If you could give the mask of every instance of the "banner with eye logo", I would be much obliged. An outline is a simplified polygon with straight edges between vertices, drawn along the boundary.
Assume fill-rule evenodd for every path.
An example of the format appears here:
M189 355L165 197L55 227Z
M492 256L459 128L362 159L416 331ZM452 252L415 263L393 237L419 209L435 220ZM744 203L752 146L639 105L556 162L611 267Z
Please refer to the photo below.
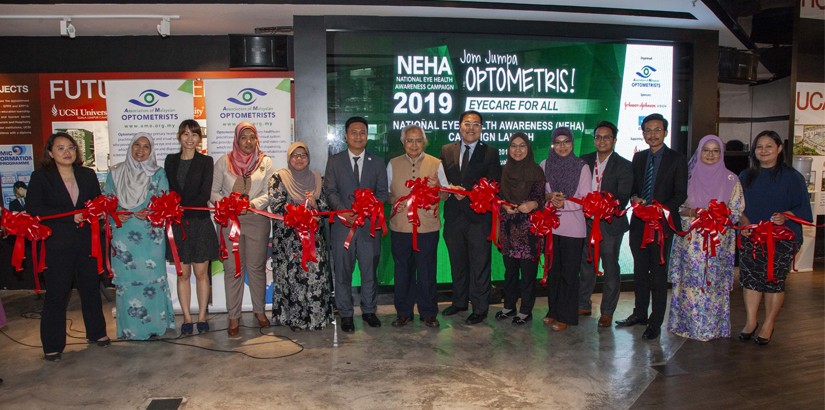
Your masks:
M167 155L181 151L177 137L178 125L184 120L194 118L193 89L193 80L181 79L171 79L169 80L106 80L106 103L108 115L109 155L109 164L113 165L124 161L129 152L129 142L137 132L146 132L152 135L155 144L153 148L158 164L162 166Z
M204 84L207 125L208 131L207 141L210 155L216 160L231 150L234 139L234 132L236 125L242 122L252 123L257 129L261 150L272 159L275 170L287 167L286 151L293 139L291 113L291 78L242 78L238 79L205 79Z

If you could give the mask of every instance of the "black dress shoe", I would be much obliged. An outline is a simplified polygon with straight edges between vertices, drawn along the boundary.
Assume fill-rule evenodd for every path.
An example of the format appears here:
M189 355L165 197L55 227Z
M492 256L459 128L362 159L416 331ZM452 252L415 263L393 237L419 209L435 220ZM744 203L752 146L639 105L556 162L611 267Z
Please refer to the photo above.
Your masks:
M532 319L532 314L530 313L524 318L519 317L521 316L514 316L511 322L515 325L523 325L525 324Z
M477 314L473 313L466 318L466 323L470 325L474 325L482 322L486 319L487 315L485 314Z
M97 346L102 347L107 347L111 345L111 339L108 337L104 336L103 338L96 340L96 342Z
M435 317L425 317L421 319L427 327L434 328L438 328L440 325L438 321Z
M341 327L342 331L349 333L353 333L355 329L353 319L352 317L342 317L341 320Z
M511 310L505 313L502 309L502 311L498 311L495 315L496 320L504 320L514 316L516 316L517 312L515 310Z
M450 305L442 311L442 315L447 316L455 315L456 314L460 312L466 311L468 310L466 307L462 308L457 307L453 305Z
M381 322L378 318L374 313L365 313L367 314L362 314L362 320L366 322L369 326L374 328L381 327Z
M399 316L390 324L394 327L400 327L404 326L409 322L411 321L411 318L402 316Z
M660 328L656 327L648 326L642 335L642 339L648 340L652 340L658 338L660 335Z
M751 339L758 329L759 325L758 321L755 327L752 332L748 333L742 332L740 332L738 337L740 341L745 342Z
M627 327L637 325L637 324L642 325L647 325L648 322L647 319L642 319L635 315L632 314L624 320L615 321L618 327Z
M757 335L754 339L755 344L758 345L763 346L769 344L772 338L773 331L772 329L771 335L767 338L763 338Z
M60 352L57 352L53 353L48 353L44 355L44 359L47 361L55 362L59 362L62 358L62 353Z

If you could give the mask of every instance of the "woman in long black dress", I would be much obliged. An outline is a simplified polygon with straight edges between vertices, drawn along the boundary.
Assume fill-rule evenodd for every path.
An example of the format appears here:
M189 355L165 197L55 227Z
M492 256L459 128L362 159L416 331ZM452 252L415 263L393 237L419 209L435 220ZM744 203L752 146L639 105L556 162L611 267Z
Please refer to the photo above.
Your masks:
M273 320L294 330L311 330L324 328L332 320L332 308L330 302L330 267L325 239L321 232L316 232L314 244L318 262L307 262L308 272L301 267L302 253L302 241L292 228L285 226L283 221L273 220L273 273L274 279L273 302ZM279 170L270 180L269 193L273 213L283 214L287 204L308 204L311 208L321 211L328 211L326 197L322 189L321 177L319 173L309 169L309 152L305 143L295 142L288 148L288 168Z

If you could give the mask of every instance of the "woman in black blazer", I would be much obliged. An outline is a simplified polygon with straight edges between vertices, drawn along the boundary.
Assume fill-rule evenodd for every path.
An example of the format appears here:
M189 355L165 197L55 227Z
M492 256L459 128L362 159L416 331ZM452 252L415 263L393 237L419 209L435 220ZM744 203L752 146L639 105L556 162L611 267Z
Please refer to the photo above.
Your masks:
M73 282L78 290L87 339L95 342L100 346L107 346L111 343L106 333L106 324L103 314L96 260L91 257L91 231L90 224L79 225L83 218L80 214L41 222L52 229L52 235L45 241L47 269L43 272L47 289L41 321L41 339L46 360L59 361L66 344L66 310ZM46 143L40 169L32 172L27 195L26 209L32 216L44 216L82 209L86 201L97 197L101 194L99 182L93 170L82 166L82 159L78 154L76 141L64 131L50 135Z
M199 333L207 332L209 328L206 318L207 308L210 292L210 285L208 265L211 260L218 259L218 241L214 226L211 221L209 211L185 210L181 225L173 225L174 236L181 262L182 273L177 282L177 294L184 317L184 322L181 328L181 334L186 335L193 333L193 323L190 311L191 292L190 277L194 266L198 304L198 320L195 324ZM198 153L197 148L203 137L201 127L195 120L189 119L180 124L177 136L181 146L181 152L166 156L164 167L166 171L170 189L181 195L181 206L206 207L211 194L214 162L211 157ZM172 261L172 256L167 243L167 260Z

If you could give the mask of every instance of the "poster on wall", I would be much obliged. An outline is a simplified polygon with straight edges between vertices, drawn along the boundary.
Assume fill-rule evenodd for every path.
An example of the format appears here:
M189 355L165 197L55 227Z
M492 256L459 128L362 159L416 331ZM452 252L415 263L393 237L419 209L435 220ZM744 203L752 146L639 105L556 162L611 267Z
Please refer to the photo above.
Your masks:
M803 176L806 182L812 209L814 216L825 215L825 83L797 82L796 87L794 126L794 142L793 146L794 166ZM803 243L796 255L796 267L801 271L811 270L813 266L814 247L816 238L816 228L803 226Z
M270 157L276 169L286 168L286 150L292 141L291 102L291 80L286 78L282 79L227 79L205 80L207 123L209 131L208 144L210 154L215 160L232 149L235 126L242 122L249 122L256 126L262 151Z
M20 145L0 145L0 187L2 191L3 202L2 206L13 211L22 211L25 204L25 198L28 185L31 174L34 169L34 156L31 144L22 144Z
M593 128L602 120L612 121L619 129L616 151L629 160L635 152L648 148L642 137L641 120L649 114L660 113L672 121L674 54L672 46L594 42L555 41L540 39L453 34L449 36L422 33L412 36L393 33L333 32L328 35L332 49L327 79L329 93L328 116L330 123L330 155L346 148L343 123L351 116L363 116L370 122L368 150L388 160L404 153L399 134L406 125L419 125L426 131L428 140L427 153L438 157L442 146L459 139L459 114L466 110L479 111L483 117L481 140L498 150L502 164L506 158L509 136L516 132L525 132L532 141L536 162L548 157L552 132L559 127L569 127L574 133L574 154L579 155L594 151ZM438 283L450 282L449 257L442 242L438 252ZM382 285L392 284L392 258L381 258L379 280ZM503 279L501 258L493 255L493 280ZM622 272L632 272L632 259L628 250L621 253ZM389 254L388 240L381 247Z
M115 164L124 161L128 152L128 145L135 133L146 132L152 135L155 143L154 151L158 164L163 164L167 155L178 152L180 147L177 137L178 126L182 120L194 118L193 80L124 80L106 81L108 118L109 126L109 147L110 163Z

